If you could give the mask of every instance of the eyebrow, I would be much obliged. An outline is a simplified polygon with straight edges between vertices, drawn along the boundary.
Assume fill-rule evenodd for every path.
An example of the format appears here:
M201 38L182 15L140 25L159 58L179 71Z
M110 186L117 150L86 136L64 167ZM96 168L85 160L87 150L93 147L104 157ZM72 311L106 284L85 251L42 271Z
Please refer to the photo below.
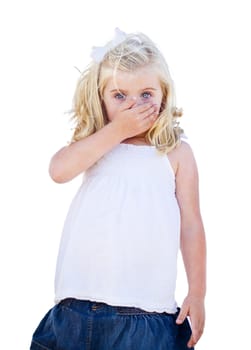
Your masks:
M109 91L112 93L115 92L122 92L126 93L129 91L122 89L114 89ZM155 91L158 89L150 87L145 87L147 88L141 89L141 91L145 91L148 90L149 91L150 90Z

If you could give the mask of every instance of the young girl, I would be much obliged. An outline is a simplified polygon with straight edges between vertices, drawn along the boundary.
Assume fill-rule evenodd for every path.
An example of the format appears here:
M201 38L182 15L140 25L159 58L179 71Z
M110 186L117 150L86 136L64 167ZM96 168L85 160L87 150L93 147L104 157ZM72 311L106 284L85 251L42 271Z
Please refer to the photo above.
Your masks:
M74 100L74 117L76 125L71 144L58 151L51 159L49 172L53 180L62 184L84 172L83 182L71 205L65 223L58 257L55 281L55 305L45 316L34 333L30 350L37 350L130 350L181 350L192 348L198 341L203 331L204 322L205 270L205 236L199 206L198 179L196 163L190 146L182 140L182 132L176 119L182 115L175 105L173 84L164 58L154 43L142 33L125 34L117 29L115 38L105 46L93 49L91 65L82 73L77 85ZM175 288L177 269L177 255L180 246L188 279L188 293L181 308L177 308L175 297Z

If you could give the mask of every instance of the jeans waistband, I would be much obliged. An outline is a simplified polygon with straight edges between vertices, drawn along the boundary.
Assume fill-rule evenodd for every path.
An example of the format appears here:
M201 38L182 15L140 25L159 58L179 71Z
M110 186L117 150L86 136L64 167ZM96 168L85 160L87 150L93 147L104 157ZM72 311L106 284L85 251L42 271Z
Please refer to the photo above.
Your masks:
M160 314L173 316L176 314L169 314L165 312L162 313L154 312L147 311L139 308L128 306L115 306L109 305L103 302L99 302L87 300L83 300L72 298L66 298L59 303L59 305L61 305L82 313L86 312L91 313L91 312L98 313L129 315L136 315L140 314L151 315L162 315Z

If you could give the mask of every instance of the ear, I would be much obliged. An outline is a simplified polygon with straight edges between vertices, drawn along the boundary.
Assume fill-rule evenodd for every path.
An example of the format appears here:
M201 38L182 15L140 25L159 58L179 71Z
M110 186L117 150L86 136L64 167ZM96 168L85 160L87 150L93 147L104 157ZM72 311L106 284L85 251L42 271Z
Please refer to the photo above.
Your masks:
M101 107L103 116L104 124L108 124L109 122L107 115L107 113L105 105L103 99L100 99L101 103Z
M160 113L165 109L166 103L162 98L162 101L160 107L159 113Z

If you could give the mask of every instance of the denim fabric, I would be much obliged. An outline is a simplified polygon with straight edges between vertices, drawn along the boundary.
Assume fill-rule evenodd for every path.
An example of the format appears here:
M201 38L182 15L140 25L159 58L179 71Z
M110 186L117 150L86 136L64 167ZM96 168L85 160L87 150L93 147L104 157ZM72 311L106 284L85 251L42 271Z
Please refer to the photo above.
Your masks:
M79 300L68 298L56 305L46 314L33 334L30 350L186 350L188 340L191 334L191 329L187 319L181 326L175 323L178 313L172 314L152 312L148 312L137 308L131 307L111 306L104 303L94 302L86 300Z

